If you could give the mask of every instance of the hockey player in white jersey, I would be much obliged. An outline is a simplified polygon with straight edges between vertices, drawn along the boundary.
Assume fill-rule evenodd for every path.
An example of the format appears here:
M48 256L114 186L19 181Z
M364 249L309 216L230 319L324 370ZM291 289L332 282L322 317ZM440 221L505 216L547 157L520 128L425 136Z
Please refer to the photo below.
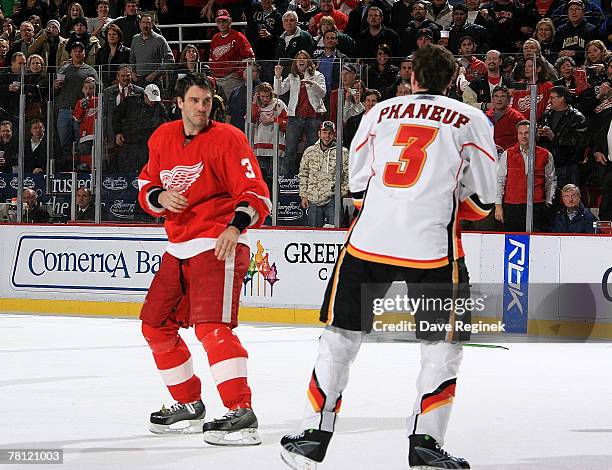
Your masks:
M420 49L413 55L412 95L393 98L379 103L365 116L351 145L349 161L349 186L359 212L337 261L321 307L321 321L326 322L307 393L308 397L302 433L281 438L281 458L293 469L314 469L324 458L333 433L343 393L348 381L350 367L360 348L363 332L372 329L371 298L377 295L383 296L392 281L403 280L410 286L437 285L455 298L469 296L469 278L463 259L459 223L460 219L477 220L486 216L495 203L497 158L492 126L481 111L444 96L455 67L453 56L445 48L431 45ZM442 448L452 405L462 353L462 342L469 338L451 326L450 330L433 334L417 329L417 338L421 340L421 370L417 380L417 398L408 425L409 446L408 463L411 468L470 468L466 460L450 455ZM417 326L422 318L431 323L443 322L453 326L456 313L452 310L417 315Z

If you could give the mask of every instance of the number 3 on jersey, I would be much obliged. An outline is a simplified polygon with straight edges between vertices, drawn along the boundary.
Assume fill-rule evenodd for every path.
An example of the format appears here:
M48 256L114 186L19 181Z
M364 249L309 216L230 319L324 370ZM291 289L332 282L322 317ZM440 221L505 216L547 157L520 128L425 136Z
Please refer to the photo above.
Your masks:
M249 158L243 158L241 161L242 166L246 167L245 174L248 178L255 178L256 176L250 161Z
M383 175L383 181L386 186L400 188L408 188L414 185L418 181L427 158L426 148L435 140L439 128L409 124L402 124L397 133L393 145L404 147L399 158L399 162L388 162L385 167Z

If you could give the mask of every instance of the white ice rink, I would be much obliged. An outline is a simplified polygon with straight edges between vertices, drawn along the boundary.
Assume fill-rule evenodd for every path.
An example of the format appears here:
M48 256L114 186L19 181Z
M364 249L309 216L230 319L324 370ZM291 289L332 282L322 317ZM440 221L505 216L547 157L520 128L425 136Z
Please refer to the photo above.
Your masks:
M193 469L204 470L281 469L278 440L285 432L298 430L305 400L305 392L315 355L319 329L271 326L241 326L237 332L250 353L249 370L255 410L259 419L263 445L251 448L223 448L204 445L200 435L156 436L148 432L148 413L173 403L160 378L136 320L0 315L0 394L1 410L0 439L1 448L63 448L65 464L27 468L84 469ZM512 344L510 350L465 348L454 411L447 436L446 448L453 454L466 457L475 469L517 470L612 469L612 344ZM419 351L417 344L364 344L354 365L337 430L322 469L407 469L404 417L410 413L415 395L414 385L418 369ZM201 346L191 331L183 335L191 349L197 373L203 381L203 396L210 419L225 413L212 381Z

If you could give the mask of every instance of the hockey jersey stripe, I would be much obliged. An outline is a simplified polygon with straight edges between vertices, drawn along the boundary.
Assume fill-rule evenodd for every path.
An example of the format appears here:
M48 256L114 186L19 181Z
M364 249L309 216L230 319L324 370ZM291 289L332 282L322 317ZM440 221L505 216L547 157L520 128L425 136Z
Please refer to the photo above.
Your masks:
M497 162L497 158L496 158L489 153L484 149L475 143L470 142L462 145L460 153L462 152L465 147L474 147L485 155L491 160L494 162Z
M385 255L370 253L359 249L350 244L347 247L347 252L357 258L378 263L389 264L397 266L418 268L423 269L429 269L441 267L448 265L449 263L448 257L444 257L431 260L422 260L406 259Z

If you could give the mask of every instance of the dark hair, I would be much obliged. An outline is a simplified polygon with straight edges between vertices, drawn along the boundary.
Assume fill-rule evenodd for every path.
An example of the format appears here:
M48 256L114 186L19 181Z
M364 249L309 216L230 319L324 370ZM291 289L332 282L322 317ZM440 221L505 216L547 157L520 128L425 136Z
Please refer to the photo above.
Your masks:
M109 4L109 0L97 0L96 3L96 7L102 4L110 5Z
M554 86L550 89L550 93L555 93L564 99L567 104L573 97L573 96L570 90L565 86Z
M184 100L185 96L187 92L192 86L196 86L204 89L208 89L213 95L215 88L208 77L202 73L196 73L192 74L188 74L184 77L176 81L175 96L180 98Z
M386 55L391 56L392 56L391 48L386 44L383 43L378 45L377 50L380 51L384 52Z
M380 102L382 98L382 96L380 92L378 90L374 89L367 89L364 94L364 100L367 96L371 95L375 95L377 97L377 101Z
M468 13L467 5L460 3L454 5L452 10L453 12L461 10L462 11L466 14Z
M108 26L107 31L107 35L108 33L108 31L112 30L116 32L119 38L119 41L122 42L123 34L123 33L120 27L117 25L113 23L112 23Z
M29 123L29 128L31 129L33 125L40 123L44 125L43 121L39 118L33 118Z
M413 62L413 73L416 80L420 87L433 94L443 94L448 87L455 70L455 60L451 52L441 46L428 44L414 52L412 56Z
M515 128L517 129L521 126L530 126L530 121L526 119L523 119L516 123Z
M497 85L492 91L491 96L497 92L502 91L508 98L510 95L510 93L509 88L503 85Z

